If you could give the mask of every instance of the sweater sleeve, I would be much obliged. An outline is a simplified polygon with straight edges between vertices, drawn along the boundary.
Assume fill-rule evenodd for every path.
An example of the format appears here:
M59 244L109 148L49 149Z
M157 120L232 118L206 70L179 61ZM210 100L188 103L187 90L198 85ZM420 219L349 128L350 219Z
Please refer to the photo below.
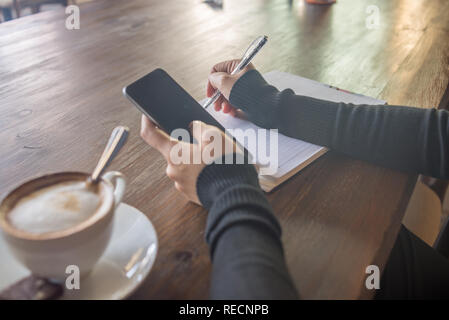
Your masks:
M209 210L206 229L206 240L209 245L213 265L211 290L210 295L212 299L296 299L298 296L286 266L281 240L281 229L265 196L259 186L257 173L253 165L245 164L211 164L204 168L197 181L197 192L200 200L204 207Z
M250 120L264 128L278 128L280 133L309 142L327 147L346 155L396 169L423 174L443 179L449 179L449 112L443 110L414 108L401 106L357 105L333 102L297 95L290 89L279 92L276 88L268 84L255 69L244 74L233 86L230 96L230 103L245 112Z

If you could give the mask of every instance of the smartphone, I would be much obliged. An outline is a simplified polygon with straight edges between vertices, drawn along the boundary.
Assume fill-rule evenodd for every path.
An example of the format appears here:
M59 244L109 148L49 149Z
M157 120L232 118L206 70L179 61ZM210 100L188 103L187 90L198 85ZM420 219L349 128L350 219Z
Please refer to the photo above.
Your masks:
M224 129L219 122L215 119L166 72L162 69L158 68L123 89L124 95L142 112L147 116L160 128L170 135L173 130L181 128L189 131L189 124L195 120L199 120L203 122L217 127L224 131Z

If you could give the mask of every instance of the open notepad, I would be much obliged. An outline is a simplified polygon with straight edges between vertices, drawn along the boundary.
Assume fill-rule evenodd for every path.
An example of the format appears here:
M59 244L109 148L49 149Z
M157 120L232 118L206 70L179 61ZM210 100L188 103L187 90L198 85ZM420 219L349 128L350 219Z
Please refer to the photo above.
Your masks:
M279 134L277 149L278 153L277 160L277 169L274 174L266 175L259 175L259 179L262 189L268 192L285 181L322 155L328 150L324 147L315 145L301 140L295 139ZM290 88L297 94L337 102L341 102L359 104L385 104L385 101L379 100L361 95L352 93L311 80L287 73L276 71L272 71L263 75L266 81L280 90ZM206 110L226 129L234 129L239 128L243 130L251 128L257 130L259 127L248 121L233 117L221 112L216 112L212 106ZM247 144L248 140L235 135L236 140L243 145L249 150ZM266 135L266 143L273 142ZM257 155L251 154L257 163ZM268 154L270 149L267 147Z

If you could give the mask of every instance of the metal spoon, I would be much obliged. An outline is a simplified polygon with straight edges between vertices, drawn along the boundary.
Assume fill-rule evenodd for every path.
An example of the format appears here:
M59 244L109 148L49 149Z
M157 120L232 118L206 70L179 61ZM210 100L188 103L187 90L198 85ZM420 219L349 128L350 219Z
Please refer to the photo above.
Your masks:
M99 180L105 170L116 155L125 143L129 132L129 128L124 126L117 126L112 132L108 142L92 174L89 178L88 182L92 184L96 184Z

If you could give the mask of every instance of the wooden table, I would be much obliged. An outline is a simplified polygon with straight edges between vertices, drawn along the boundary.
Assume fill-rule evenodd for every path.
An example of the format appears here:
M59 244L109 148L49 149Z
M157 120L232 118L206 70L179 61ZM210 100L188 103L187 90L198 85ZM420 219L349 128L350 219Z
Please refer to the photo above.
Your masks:
M211 266L204 238L206 211L185 201L165 175L165 163L162 157L139 138L140 113L121 95L122 87L157 67L163 67L188 91L197 99L204 98L206 77L213 64L222 60L238 57L256 35L267 34L271 40L254 62L260 71L281 70L386 100L391 104L411 105L428 108L437 106L448 84L449 22L447 18L449 2L445 0L390 1L386 0L355 1L341 0L329 7L304 5L303 1L226 1L223 9L214 9L203 3L188 0L130 1L110 0L81 5L81 30L65 30L66 15L63 10L41 13L0 25L0 193L3 197L8 190L31 177L50 172L69 170L92 170L113 127L122 124L131 127L130 139L112 167L123 172L128 178L129 186L124 200L143 211L154 223L160 242L160 250L151 275L132 297L137 298L207 299ZM329 152L268 196L282 225L286 256L291 273L303 298L368 298L373 294L364 288L366 266L373 264L383 268L396 237L404 211L416 180L416 175L408 175ZM376 29L366 29L367 5L376 5L380 11L380 26Z

